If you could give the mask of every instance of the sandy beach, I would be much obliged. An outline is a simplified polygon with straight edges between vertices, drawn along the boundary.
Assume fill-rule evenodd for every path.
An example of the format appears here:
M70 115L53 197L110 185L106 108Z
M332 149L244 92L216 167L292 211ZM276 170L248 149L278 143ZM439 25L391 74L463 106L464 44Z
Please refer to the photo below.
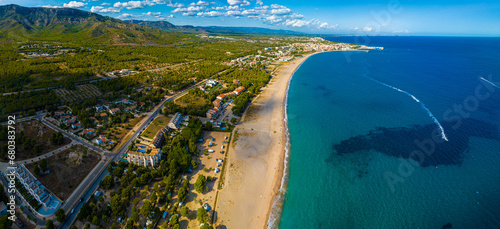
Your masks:
M243 123L236 128L230 150L228 155L223 189L219 191L216 205L217 221L215 225L230 228L266 228L268 220L275 198L279 192L283 173L286 138L284 103L289 80L296 68L312 54L309 54L280 66L274 74L270 82L254 100L243 117Z

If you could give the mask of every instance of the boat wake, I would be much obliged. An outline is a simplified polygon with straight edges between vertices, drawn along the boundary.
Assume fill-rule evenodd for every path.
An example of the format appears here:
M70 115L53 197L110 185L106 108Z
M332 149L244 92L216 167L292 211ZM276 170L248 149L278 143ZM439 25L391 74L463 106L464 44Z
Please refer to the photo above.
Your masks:
M363 76L371 80L387 87L393 89L397 91L405 94L412 98L412 99L418 103L420 103L421 107L427 112L429 116L438 127L440 131L441 138L447 141L448 141L447 137L442 126L432 113L426 106L424 106L426 105L413 95L406 91L387 84L377 80L364 74ZM484 77L483 80L485 80Z
M490 81L485 79L486 78L480 77L480 79L481 79L488 83L497 88L500 88L500 87Z

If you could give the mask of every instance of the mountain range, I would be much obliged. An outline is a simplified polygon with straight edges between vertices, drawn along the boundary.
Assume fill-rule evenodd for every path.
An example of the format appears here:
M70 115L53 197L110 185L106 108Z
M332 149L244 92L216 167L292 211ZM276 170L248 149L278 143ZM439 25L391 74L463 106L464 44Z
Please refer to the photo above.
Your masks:
M237 35L252 34L281 34L298 35L302 33L286 30L276 30L264 28L248 27L226 27L210 26L206 27L186 26L177 26L165 21L152 21L130 20L124 21L110 17L76 9L66 8L25 7L12 4L8 5L0 6L0 41L49 41L64 42L118 44L142 44L151 43L164 44L176 42L193 33L233 34Z
M29 41L33 40L42 41L74 42L83 43L89 42L96 43L126 44L129 43L145 43L149 42L160 43L171 43L177 41L184 35L178 32L165 32L160 29L143 25L133 24L109 17L81 10L68 8L62 8L24 7L15 5L0 6L0 40L9 41Z

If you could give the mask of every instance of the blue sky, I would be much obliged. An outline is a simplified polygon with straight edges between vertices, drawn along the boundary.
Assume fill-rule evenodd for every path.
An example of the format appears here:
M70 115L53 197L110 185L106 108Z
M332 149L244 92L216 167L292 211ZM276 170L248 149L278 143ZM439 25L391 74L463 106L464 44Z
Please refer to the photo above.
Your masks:
M130 0L0 0L0 5L15 3L23 6L64 7L76 8L122 19L157 20L166 20L176 25L215 26L249 26L291 30L314 33L379 35L433 35L456 36L500 36L500 1L446 0L437 1L427 0L311 0L307 1L301 0Z

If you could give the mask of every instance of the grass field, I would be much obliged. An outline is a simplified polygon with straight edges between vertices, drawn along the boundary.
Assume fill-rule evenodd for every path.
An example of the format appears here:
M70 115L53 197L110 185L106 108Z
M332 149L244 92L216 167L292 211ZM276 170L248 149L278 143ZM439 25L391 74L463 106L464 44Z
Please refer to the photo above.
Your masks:
M208 105L206 104L211 105L211 101L202 97L193 95L189 93L174 101L176 102L175 103L179 105L184 107L188 106L195 107L202 107Z
M157 118L156 117L152 123L151 121L151 123L141 135L147 138L153 139L157 132L161 129L166 125L167 125L171 118L163 115L159 115Z

